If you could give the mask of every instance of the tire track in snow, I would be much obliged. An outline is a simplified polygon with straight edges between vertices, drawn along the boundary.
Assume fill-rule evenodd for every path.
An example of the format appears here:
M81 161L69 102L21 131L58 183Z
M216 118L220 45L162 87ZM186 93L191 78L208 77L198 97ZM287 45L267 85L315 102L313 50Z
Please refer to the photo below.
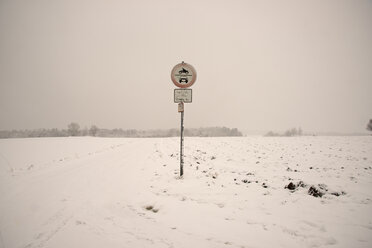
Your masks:
M57 216L52 216L50 220L54 223L57 222L57 225L55 225L51 228L49 225L45 228L48 230L40 232L35 236L34 240L25 246L23 247L26 248L40 248L44 247L49 240L50 240L66 226L69 222L72 219L73 215L62 217L59 212L58 214L57 212Z

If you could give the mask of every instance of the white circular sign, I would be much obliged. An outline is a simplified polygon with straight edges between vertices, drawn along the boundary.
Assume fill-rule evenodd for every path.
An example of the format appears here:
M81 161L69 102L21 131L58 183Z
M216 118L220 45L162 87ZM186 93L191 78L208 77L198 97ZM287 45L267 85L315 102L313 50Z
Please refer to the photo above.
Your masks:
M186 88L190 87L195 83L197 75L196 71L192 65L183 62L181 63L176 65L172 70L171 74L171 78L173 82L177 87L182 88Z

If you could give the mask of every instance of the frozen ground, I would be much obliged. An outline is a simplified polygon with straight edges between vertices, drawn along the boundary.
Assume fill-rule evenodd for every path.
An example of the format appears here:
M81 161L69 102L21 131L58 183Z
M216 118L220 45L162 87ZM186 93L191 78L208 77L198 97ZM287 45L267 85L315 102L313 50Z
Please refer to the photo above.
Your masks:
M232 138L185 138L185 175L183 179L178 179L179 159L179 138L148 139L64 138L20 139L0 140L0 247L8 248L129 247L297 247L372 247L372 137L307 137L285 138L252 137Z

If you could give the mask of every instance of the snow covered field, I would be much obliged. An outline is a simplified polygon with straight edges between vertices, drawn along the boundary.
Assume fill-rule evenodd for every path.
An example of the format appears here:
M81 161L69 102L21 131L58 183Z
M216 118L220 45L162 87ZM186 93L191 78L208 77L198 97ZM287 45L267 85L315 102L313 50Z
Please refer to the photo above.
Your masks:
M183 179L178 179L179 163L179 138L147 139L93 138L53 138L0 140L0 247L8 248L87 247L176 247L365 247L372 247L372 137L298 137L185 138L185 175Z

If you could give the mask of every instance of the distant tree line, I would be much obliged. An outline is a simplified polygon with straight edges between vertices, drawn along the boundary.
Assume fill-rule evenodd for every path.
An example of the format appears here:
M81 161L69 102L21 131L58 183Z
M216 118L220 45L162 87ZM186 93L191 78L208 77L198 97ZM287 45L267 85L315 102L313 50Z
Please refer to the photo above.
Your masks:
M271 137L286 137L301 136L303 135L303 131L302 131L301 127L297 129L295 128L288 129L288 130L281 134L273 132L274 131L270 131L264 136Z
M235 137L242 136L242 133L236 128L232 128L232 129L225 127L209 127L207 128L199 128L189 129L185 129L185 136L208 137L225 137L223 136Z
M85 128L81 129L79 123L73 122L67 125L67 129L59 129L55 128L51 129L18 130L6 131L0 131L0 138L21 138L44 137L57 137L80 136L114 137L129 137L133 138L142 137L175 137L180 136L180 129L170 129L162 130L164 129L152 130L140 130L132 129L124 130L120 128L110 129L99 128L95 125L92 125L89 129ZM184 134L190 137L215 137L238 136L242 136L242 133L237 128L217 127L209 127L207 128L197 128L185 129Z

